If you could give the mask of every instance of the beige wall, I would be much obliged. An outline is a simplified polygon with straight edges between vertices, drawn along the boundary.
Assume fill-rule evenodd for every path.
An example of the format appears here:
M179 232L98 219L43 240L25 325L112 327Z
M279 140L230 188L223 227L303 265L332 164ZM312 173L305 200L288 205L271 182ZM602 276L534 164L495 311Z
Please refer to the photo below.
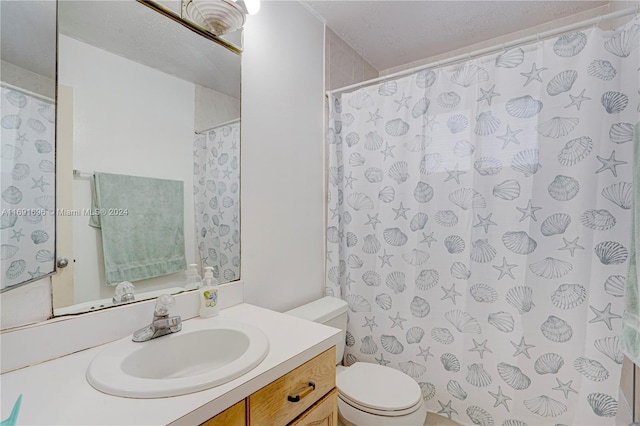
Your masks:
M608 11L610 12L614 12L630 8L640 8L640 1L637 0L633 1L625 1L615 0L609 2ZM605 23L603 23L602 28L610 29L615 28L629 21L629 17L623 17L613 20L609 21L608 26L605 26Z
M0 74L2 77L2 81L35 93L52 99L55 98L55 81L46 77L15 65L5 61L1 61Z
M194 128L196 132L211 128L229 121L240 118L240 99L234 98L209 88L195 84L195 109Z
M369 80L379 76L378 71L349 46L331 30L327 26L325 38L325 82L326 90L332 90L347 86L352 84Z
M0 329L4 330L28 324L37 323L46 320L51 317L52 311L51 286L51 280L49 276L45 278L29 284L15 288L0 294Z

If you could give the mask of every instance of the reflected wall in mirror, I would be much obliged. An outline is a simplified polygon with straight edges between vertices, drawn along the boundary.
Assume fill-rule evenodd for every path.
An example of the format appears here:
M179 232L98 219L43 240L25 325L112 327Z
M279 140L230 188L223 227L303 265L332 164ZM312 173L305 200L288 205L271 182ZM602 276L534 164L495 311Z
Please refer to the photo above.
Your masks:
M0 128L0 161L1 259L0 290L5 291L55 272L55 119L56 115L55 94L55 67L56 3L49 1L1 1L0 6L1 51Z
M215 41L233 51L238 53L242 52L242 28L246 21L247 15L257 13L260 7L260 0L234 0L230 1L212 0L157 0L153 1L143 0L138 0L168 17L190 28L205 37Z
M59 1L59 30L58 75L60 116L68 117L66 122L59 120L59 128L67 126L73 131L59 142L58 158L71 158L68 169L58 171L67 176L66 183L59 182L59 204L65 194L71 194L60 208L59 223L69 229L57 231L72 241L72 252L59 254L74 260L66 271L53 277L55 316L113 306L114 289L120 281L133 281L136 301L185 290L185 264L212 266L221 283L239 278L239 182L240 56L191 31L139 2L123 1ZM91 213L102 211L100 229L90 225Z

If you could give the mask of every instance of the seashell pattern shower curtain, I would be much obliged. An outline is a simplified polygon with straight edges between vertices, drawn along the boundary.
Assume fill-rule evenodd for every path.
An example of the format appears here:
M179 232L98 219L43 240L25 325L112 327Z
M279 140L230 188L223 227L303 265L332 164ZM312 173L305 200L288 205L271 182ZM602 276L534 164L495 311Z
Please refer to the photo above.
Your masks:
M23 92L2 87L0 92L1 100L0 138L1 142L1 198L0 202L1 218L1 264L0 289L4 289L51 273L54 269L55 237L55 105Z
M377 363L399 369L418 381L429 410L466 425L614 425L622 360L619 339L629 244L633 126L640 112L639 50L640 22L637 17L617 32L592 28L444 68L426 70L330 99L326 294L343 297L350 305L345 364L361 361Z
M215 278L222 283L239 279L240 261L239 198L239 175L240 120L214 128L203 134L196 134L194 141L194 190L196 234L200 259L203 267L212 266Z

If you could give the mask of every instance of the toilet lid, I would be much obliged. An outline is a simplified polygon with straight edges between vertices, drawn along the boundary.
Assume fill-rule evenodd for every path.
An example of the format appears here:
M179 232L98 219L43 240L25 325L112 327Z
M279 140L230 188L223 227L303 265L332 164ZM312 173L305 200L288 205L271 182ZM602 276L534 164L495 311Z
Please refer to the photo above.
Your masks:
M421 401L422 395L419 385L410 377L402 372L389 367L370 363L356 362L337 376L336 382L339 393L360 406L378 411L392 411L405 410L415 406Z

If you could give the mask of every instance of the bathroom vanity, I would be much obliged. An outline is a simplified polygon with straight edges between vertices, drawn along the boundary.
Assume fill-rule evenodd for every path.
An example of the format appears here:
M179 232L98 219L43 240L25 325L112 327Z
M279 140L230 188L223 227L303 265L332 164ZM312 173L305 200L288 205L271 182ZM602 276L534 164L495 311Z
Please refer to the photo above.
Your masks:
M18 396L22 393L22 404L17 424L71 425L76 424L137 424L207 425L288 424L337 424L337 394L335 388L335 346L340 337L340 330L247 304L242 303L220 311L220 316L208 319L194 318L183 322L183 331L224 320L238 321L261 329L269 338L269 352L260 364L242 376L214 388L179 396L162 398L127 398L108 395L93 388L85 378L88 366L97 354L114 343L109 343L74 353L52 360L6 373L0 376L2 383L2 416L7 416Z
M280 425L337 425L337 391L335 387L335 346L269 384L206 422L205 426L231 426L271 424Z

